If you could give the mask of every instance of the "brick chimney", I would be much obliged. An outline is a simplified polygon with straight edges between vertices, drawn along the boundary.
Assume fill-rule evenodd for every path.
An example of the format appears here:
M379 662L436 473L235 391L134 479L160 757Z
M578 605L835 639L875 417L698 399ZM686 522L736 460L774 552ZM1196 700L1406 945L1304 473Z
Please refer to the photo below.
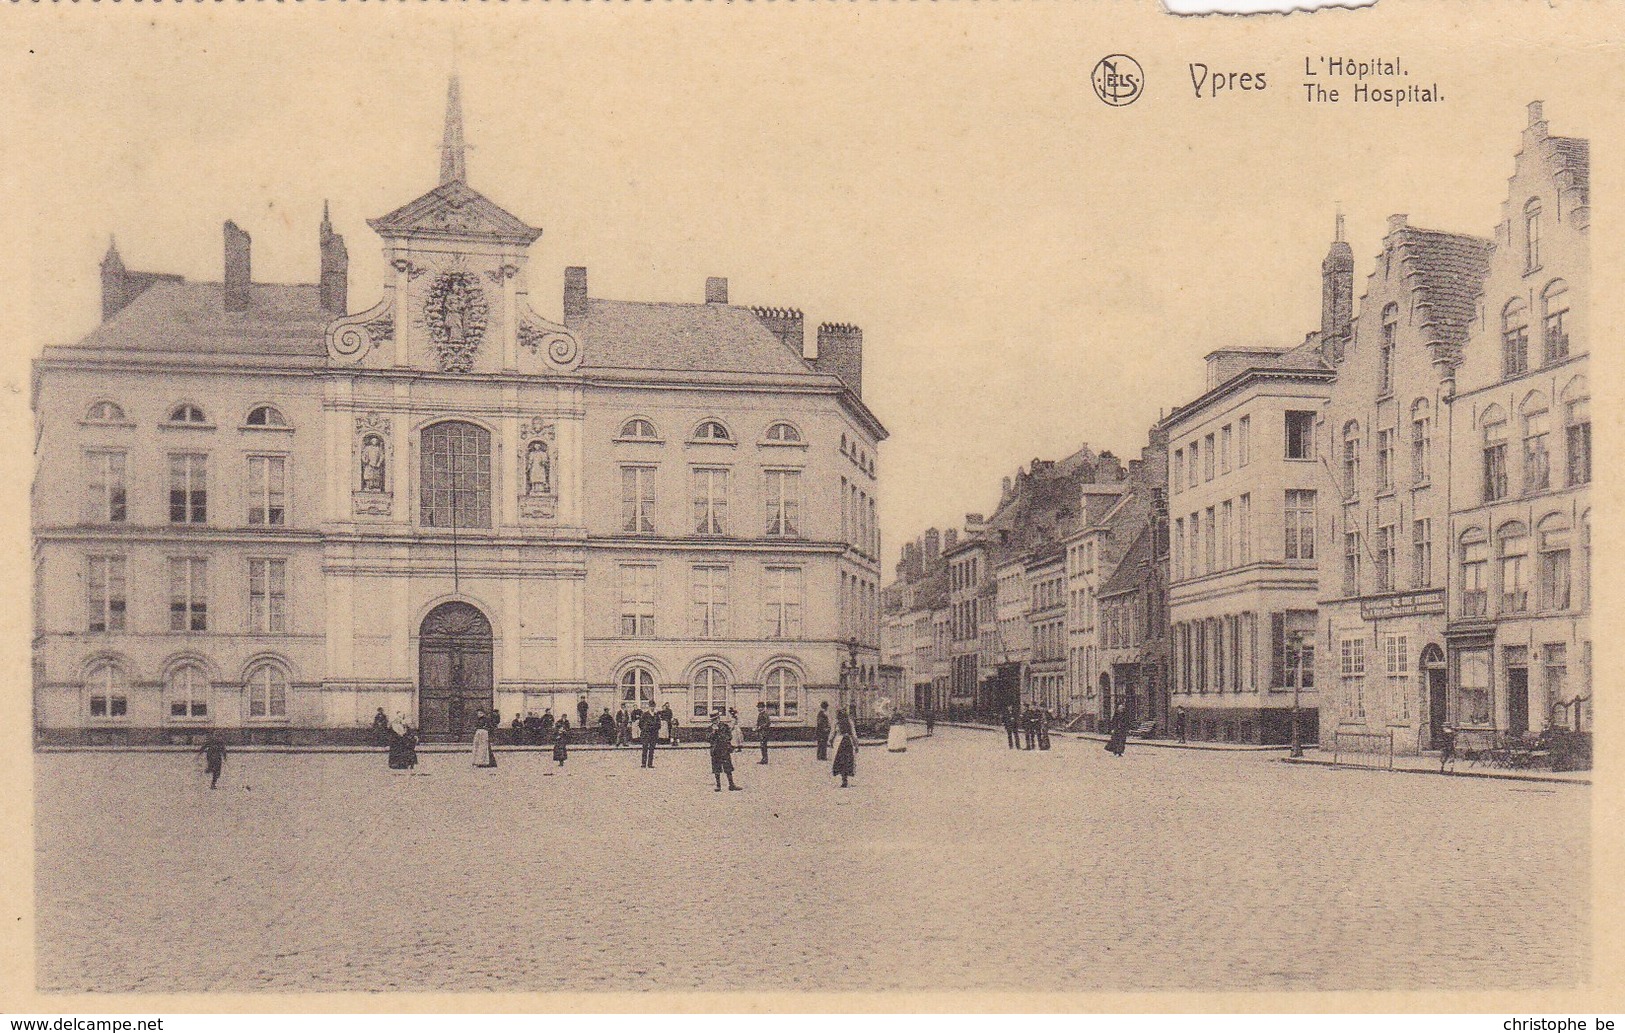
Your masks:
M109 247L101 263L102 317L104 321L118 313L127 303L125 282L127 270L117 249L115 240L110 238Z
M954 528L948 528L945 533L943 543L943 552L950 551L958 544L958 530Z
M566 268L563 298L563 312L564 322L567 327L574 327L584 320L587 312L587 268L573 266Z
M705 284L705 303L710 304L719 304L724 305L728 304L728 280L724 277L708 277Z
M232 221L224 222L224 272L223 289L224 309L229 312L245 312L249 308L251 280L251 237Z
M928 528L924 534L924 557L927 568L940 557L941 549L941 537L937 528Z
M347 311L348 256L343 237L333 232L327 204L324 200L323 216L319 231L320 274L319 282L320 306L326 313L343 316Z
M805 335L802 311L793 308L763 307L752 306L751 310L773 335L778 338L798 359L804 357L805 345Z
M861 329L854 325L841 323L824 323L819 326L817 334L817 355L813 364L819 371L835 375L856 395L861 398L862 392L862 357L863 335Z

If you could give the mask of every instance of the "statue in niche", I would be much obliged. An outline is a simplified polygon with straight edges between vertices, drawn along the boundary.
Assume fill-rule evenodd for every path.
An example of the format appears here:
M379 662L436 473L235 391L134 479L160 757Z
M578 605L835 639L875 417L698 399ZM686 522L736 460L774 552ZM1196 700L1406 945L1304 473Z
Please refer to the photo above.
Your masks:
M540 439L530 441L527 451L525 468L526 474L526 494L532 496L551 494L551 456L546 442Z
M385 450L382 438L376 434L368 434L364 437L360 453L361 475L361 491L374 492L382 493L385 489Z

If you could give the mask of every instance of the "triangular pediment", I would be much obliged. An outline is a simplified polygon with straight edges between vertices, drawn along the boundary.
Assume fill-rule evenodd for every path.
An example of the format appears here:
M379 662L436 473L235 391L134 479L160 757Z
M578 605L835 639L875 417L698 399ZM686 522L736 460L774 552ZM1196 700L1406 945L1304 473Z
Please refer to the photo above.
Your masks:
M481 239L524 246L532 243L542 234L541 230L530 226L460 181L452 181L439 186L381 218L368 220L368 224L383 238L424 237L447 239Z

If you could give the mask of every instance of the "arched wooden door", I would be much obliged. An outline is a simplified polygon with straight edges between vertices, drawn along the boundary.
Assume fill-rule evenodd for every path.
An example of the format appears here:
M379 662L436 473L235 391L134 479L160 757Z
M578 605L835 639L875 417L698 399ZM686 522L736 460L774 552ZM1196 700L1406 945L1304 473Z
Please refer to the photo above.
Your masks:
M479 710L490 711L493 705L493 640L490 622L476 607L463 602L449 602L437 607L426 616L420 628L419 718L422 734L470 739Z

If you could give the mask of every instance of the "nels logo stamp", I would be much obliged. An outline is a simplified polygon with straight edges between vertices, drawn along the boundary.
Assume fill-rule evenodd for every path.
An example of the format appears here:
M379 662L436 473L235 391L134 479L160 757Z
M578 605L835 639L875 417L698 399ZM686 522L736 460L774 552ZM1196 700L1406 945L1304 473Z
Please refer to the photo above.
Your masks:
M1112 54L1101 59L1094 68L1091 77L1093 88L1100 100L1110 106L1119 107L1129 105L1139 98L1143 90L1145 80L1142 68L1134 58L1124 54Z

